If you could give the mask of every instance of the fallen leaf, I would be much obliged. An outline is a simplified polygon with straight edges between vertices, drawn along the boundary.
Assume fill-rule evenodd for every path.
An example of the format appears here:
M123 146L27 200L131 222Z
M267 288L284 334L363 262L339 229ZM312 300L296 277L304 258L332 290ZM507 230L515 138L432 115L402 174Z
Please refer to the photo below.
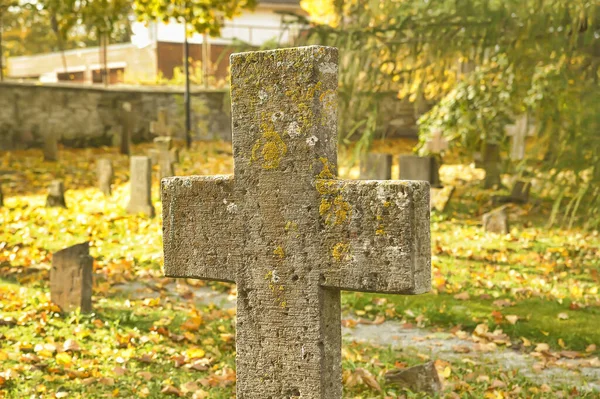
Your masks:
M537 352L549 351L549 345L545 343L540 343L536 345L535 350Z
M469 300L470 298L470 296L468 292L464 292L454 295L454 298L460 300Z
M355 371L360 377L363 382L368 386L373 389L379 392L383 391L382 390L379 384L375 378L368 370L361 368L357 368Z
M591 344L586 348L586 352L590 353L596 351L597 346L595 345L597 344Z
M559 313L557 317L558 317L559 320L565 320L569 319L569 318L568 314L563 312L564 313Z
M193 381L190 381L186 383L179 386L182 393L187 394L185 393L195 392L200 389L198 385Z
M519 317L516 315L506 315L505 318L510 324L514 325L518 321Z
M171 385L167 385L162 388L161 393L163 394L179 396L182 396L182 392L178 389L175 387Z

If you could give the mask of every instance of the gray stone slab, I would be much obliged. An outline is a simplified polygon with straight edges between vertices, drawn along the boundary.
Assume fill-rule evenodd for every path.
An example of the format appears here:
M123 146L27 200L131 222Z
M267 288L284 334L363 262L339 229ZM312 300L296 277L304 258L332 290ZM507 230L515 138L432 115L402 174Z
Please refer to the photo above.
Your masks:
M60 207L67 208L64 195L65 191L63 181L55 180L50 183L48 190L48 194L46 202L46 207Z
M52 267L50 273L50 289L52 302L59 306L62 311L68 312L80 308L82 313L92 312L93 259L89 254L89 243L85 242L62 250L53 254L52 261Z
M131 190L129 203L127 207L127 212L134 214L141 213L151 217L155 216L155 211L151 199L152 168L150 158L143 156L132 156L130 160L130 188Z
M172 151L172 137L161 136L154 139L155 148L157 152L157 160L159 167L159 179L161 182L164 177L170 177L175 175L174 168L174 163Z
M432 157L422 157L414 155L400 155L399 160L399 176L400 180L418 180L431 182L432 172Z
M165 274L171 277L186 277L236 282L238 291L236 341L237 398L299 398L339 399L342 393L341 366L340 289L413 294L427 291L430 286L429 184L425 182L348 181L337 180L337 49L312 46L270 51L235 54L231 57L234 176L174 177L164 179L162 185Z
M388 154L366 153L368 154L363 155L360 162L360 178L364 180L391 180L392 156Z
M508 215L505 207L501 207L487 213L482 216L482 223L485 231L500 234L508 234L510 230L509 229Z
M112 193L112 184L114 176L114 172L112 162L108 159L99 159L97 162L97 167L98 187L104 194L106 196L110 196Z

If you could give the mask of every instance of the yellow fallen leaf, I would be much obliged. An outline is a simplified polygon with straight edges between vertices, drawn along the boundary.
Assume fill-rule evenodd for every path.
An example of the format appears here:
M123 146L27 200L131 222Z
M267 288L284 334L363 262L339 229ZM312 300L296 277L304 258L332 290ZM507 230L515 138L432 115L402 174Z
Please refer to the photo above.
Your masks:
M523 346L526 347L532 346L531 345L531 341L524 337L521 337L521 339L523 342Z
M203 349L199 348L191 348L186 351L186 356L190 359L198 358L202 358L205 356L205 352Z
M565 344L563 339L561 338L558 339L558 344L561 348L565 348Z
M557 317L558 317L559 320L565 320L569 319L569 318L568 314L563 312L564 313L559 313Z
M505 318L510 324L515 325L518 320L518 316L516 315L506 315Z
M535 351L538 352L549 351L549 345L545 343L540 343L536 345Z
M57 354L55 358L57 363L57 364L69 367L72 363L72 359L70 355L66 352L64 352Z

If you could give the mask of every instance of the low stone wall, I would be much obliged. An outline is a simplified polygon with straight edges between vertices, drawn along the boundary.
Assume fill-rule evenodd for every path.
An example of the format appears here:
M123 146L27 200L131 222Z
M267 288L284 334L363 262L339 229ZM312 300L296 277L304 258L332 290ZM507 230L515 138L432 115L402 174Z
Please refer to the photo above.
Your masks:
M115 134L119 130L123 103L127 102L131 104L134 117L134 129L132 140L136 142L150 140L153 136L150 132L150 122L157 120L158 110L166 109L174 137L184 138L184 122L183 91L178 88L135 86L137 87L100 87L69 84L38 84L5 82L0 84L0 150L26 148L41 145L48 134L58 134L61 144L77 147L112 144ZM231 140L229 93L225 90L192 90L193 140L212 140L216 139Z

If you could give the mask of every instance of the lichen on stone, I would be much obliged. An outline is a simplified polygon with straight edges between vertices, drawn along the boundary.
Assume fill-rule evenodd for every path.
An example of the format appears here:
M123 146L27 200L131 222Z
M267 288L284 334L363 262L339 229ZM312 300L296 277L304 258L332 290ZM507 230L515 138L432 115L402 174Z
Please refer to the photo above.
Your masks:
M262 167L265 169L274 169L279 167L281 159L287 154L287 146L278 133L276 132L272 121L263 113L261 120L260 128L262 135L254 144L251 151L251 162L256 161L262 158Z
M350 247L349 244L340 242L334 245L332 249L332 256L337 262L341 262L343 260L348 256Z

